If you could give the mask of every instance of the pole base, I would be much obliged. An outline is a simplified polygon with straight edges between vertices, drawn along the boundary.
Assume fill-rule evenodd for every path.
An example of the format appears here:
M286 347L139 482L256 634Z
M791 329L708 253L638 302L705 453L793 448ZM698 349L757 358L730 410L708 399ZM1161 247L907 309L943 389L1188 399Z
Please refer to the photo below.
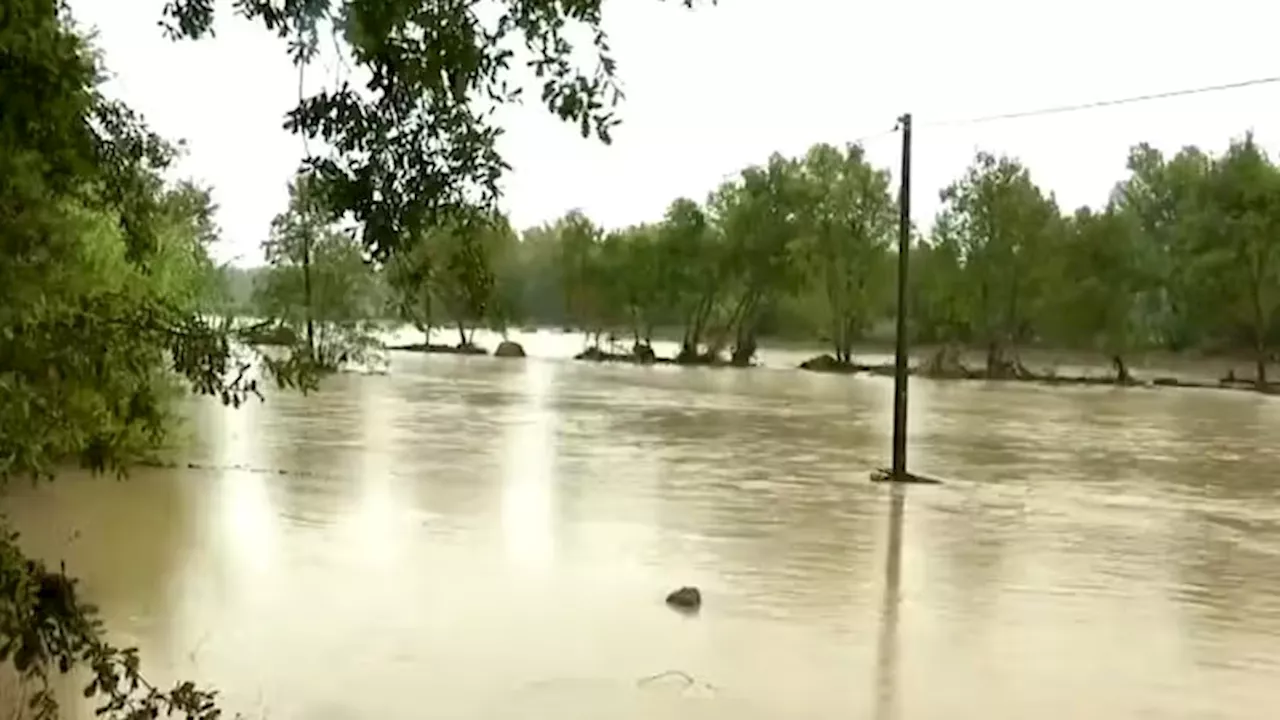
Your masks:
M891 468L879 468L870 473L870 482L881 483L918 484L935 485L942 484L941 480L924 476L913 474L909 472L900 477L895 477Z

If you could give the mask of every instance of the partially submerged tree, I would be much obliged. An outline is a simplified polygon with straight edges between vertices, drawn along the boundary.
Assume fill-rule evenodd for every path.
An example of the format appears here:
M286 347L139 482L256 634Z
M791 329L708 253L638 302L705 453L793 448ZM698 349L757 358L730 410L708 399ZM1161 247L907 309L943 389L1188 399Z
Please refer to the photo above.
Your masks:
M1018 344L1029 338L1043 293L1043 265L1059 215L1052 198L1045 198L1024 167L1012 159L980 152L964 176L942 191L947 226L954 230L972 286L975 329L987 348L987 376L1005 377L1023 372L1015 351Z
M1267 367L1270 355L1269 332L1280 308L1280 172L1248 133L1243 140L1233 143L1224 155L1214 162L1207 178L1202 229L1199 234L1201 263L1199 267L1217 294L1224 312L1244 329L1253 354L1256 384L1262 389L1268 385Z
M726 267L733 289L733 297L724 327L725 333L732 337L731 362L736 365L748 365L756 353L760 322L769 306L783 293L792 291L801 278L796 261L802 221L800 213L804 187L800 180L797 162L775 154L765 166L746 168L738 180L724 184L709 200L710 213L719 230L724 234Z
M368 351L379 344L376 339L378 307L377 279L373 268L362 255L362 248L352 232L332 226L315 202L309 176L300 174L291 185L289 207L273 219L271 234L262 247L269 266L255 291L255 304L263 314L288 328L291 336L304 338L307 357L321 368L335 369L349 362L360 362L366 359Z
M1057 260L1062 271L1053 295L1051 321L1045 324L1065 346L1095 349L1105 355L1114 368L1117 382L1124 384L1133 382L1126 356L1143 341L1146 331L1140 310L1140 302L1144 293L1152 287L1154 274L1150 267L1143 264L1138 245L1137 221L1132 216L1112 207L1097 213L1085 208L1078 210L1067 225L1063 244L1059 247Z
M896 233L897 218L896 204L889 192L889 173L868 165L861 146L853 145L840 149L827 145L817 145L810 149L803 162L802 171L805 185L801 211L805 244L801 250L809 274L821 289L825 303L821 306L836 361L846 365L852 363L852 344L868 327L887 286L882 260Z

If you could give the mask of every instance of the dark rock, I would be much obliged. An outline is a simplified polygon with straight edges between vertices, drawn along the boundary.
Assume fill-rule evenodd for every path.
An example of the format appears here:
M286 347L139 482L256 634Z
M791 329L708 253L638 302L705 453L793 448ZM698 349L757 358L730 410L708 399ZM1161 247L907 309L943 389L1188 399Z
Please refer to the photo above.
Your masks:
M511 358L521 358L526 357L525 351L521 345L513 341L505 340L499 344L494 352L494 357Z
M697 587L689 586L684 586L670 593L666 598L666 603L670 606L684 610L695 610L700 608L702 600L700 592Z
M817 372L838 373L855 373L865 368L851 362L842 362L830 354L824 354L806 360L799 365L800 369Z
M598 347L592 346L575 355L574 359L579 360L601 362L608 359L608 355Z

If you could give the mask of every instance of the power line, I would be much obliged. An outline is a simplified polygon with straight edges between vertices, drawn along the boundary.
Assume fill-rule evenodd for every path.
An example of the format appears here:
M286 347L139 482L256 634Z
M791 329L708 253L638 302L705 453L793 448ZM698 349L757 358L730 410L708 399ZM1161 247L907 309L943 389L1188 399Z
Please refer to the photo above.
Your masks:
M1230 83L1113 99L1023 111L989 115L949 121L939 121L919 123L916 127L949 127L979 124L989 122L1079 111L1206 93L1238 89L1252 86L1279 83L1280 76L1273 76Z
M899 126L896 125L887 129L861 136L849 142L851 144L862 145L868 141L896 134L900 130Z

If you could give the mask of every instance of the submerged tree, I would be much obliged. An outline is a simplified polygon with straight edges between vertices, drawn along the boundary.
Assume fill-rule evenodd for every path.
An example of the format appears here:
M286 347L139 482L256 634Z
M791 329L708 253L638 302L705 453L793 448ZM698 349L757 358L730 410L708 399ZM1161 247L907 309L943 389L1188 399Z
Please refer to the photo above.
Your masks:
M866 330L878 308L877 298L886 290L883 260L896 232L897 214L896 205L889 191L889 173L868 165L861 147L853 145L840 149L827 145L819 145L810 149L803 162L802 171L806 186L801 210L806 244L802 250L808 272L822 291L825 324L838 363L851 364L853 342Z
M1154 272L1142 262L1136 220L1130 215L1111 206L1100 213L1082 207L1068 222L1057 260L1062 271L1057 288L1053 288L1051 331L1068 346L1095 349L1104 354L1114 367L1117 383L1130 383L1132 379L1126 357L1141 342L1146 334L1140 304L1143 294L1152 287Z
M1014 348L1030 335L1043 294L1044 262L1059 215L1051 198L1045 198L1024 166L1012 159L980 152L966 174L943 191L945 222L957 235L973 295L974 326L987 348L987 372L989 377L1006 376L1021 372Z
M300 174L290 186L290 197L288 209L273 219L270 237L262 245L269 266L255 290L255 305L268 317L290 330L289 336L303 338L307 357L322 368L335 368L346 362L358 362L364 359L368 350L377 344L374 334L377 326L370 320L379 314L376 275L362 255L362 248L352 232L333 227L319 208L309 176Z
M1205 211L1202 220L1200 269L1211 281L1226 315L1234 320L1243 329L1253 353L1256 383L1260 389L1268 385L1267 368L1270 353L1268 335L1280 306L1280 171L1257 145L1250 133L1242 141L1234 142L1223 156L1214 162L1207 178Z
M756 354L760 322L766 310L783 293L792 290L800 278L796 261L802 219L800 213L804 187L799 178L797 162L775 154L765 166L745 169L738 181L727 183L716 192L709 203L714 220L725 238L727 271L731 279L735 297L725 321L724 330L733 337L731 363L746 366Z

